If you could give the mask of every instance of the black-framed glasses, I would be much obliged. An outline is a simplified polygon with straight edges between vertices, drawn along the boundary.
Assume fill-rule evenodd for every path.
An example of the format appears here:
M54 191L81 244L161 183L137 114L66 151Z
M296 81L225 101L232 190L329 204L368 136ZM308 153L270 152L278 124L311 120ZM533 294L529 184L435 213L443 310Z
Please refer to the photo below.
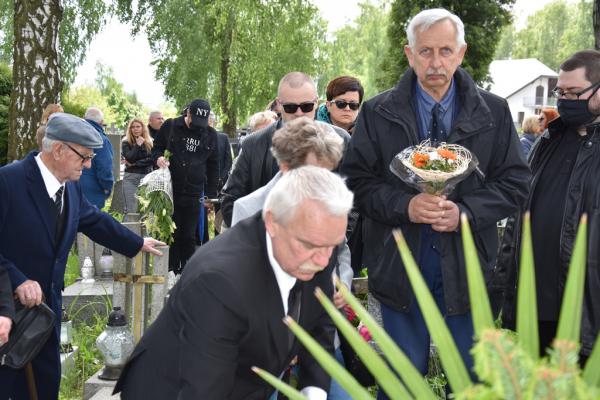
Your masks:
M351 110L355 111L359 109L360 105L359 103L353 102L347 102L343 100L334 100L329 103L334 103L338 109L345 109L348 105Z
M96 155L95 153L92 153L88 155L84 155L68 144L66 143L62 143L70 149L80 157L82 161L82 163L84 163L89 160L91 161Z
M559 87L555 87L552 91L553 96L558 99L564 96L566 99L573 100L577 99L578 100L580 96L590 90L597 90L600 86L600 81L599 81L584 89L578 92L570 93L565 91Z
M299 104L293 103L288 103L282 104L282 106L285 112L289 114L293 114L297 112L298 108L300 108L303 113L307 113L313 111L313 110L315 106L315 102L304 102Z

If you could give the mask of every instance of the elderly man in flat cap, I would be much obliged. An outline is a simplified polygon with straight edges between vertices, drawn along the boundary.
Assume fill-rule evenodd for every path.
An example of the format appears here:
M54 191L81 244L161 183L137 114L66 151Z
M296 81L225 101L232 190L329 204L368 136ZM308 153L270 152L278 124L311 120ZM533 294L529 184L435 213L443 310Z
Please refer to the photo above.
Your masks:
M77 232L82 232L94 241L129 257L135 256L140 250L161 255L155 247L164 244L151 238L141 238L89 203L83 195L78 181L84 168L89 168L94 154L92 150L103 144L102 139L93 127L82 119L66 113L55 113L48 123L41 153L32 152L22 160L0 168L0 265L8 271L13 291L23 305L31 307L44 301L59 316L61 308L61 294L64 284L64 274L68 254ZM57 399L61 374L59 352L60 322L58 317L55 330L32 363L39 399ZM15 370L0 365L0 399L29 399L25 374L22 370Z

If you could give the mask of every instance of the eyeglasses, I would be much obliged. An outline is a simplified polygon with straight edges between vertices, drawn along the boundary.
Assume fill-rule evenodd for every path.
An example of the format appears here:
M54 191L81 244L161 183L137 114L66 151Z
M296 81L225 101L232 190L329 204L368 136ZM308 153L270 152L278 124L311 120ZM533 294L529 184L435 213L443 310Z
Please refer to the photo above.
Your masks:
M304 102L299 104L294 103L290 103L282 104L282 106L285 112L289 114L293 114L297 112L298 108L300 108L303 113L308 113L314 110L315 102Z
M88 155L84 155L68 144L66 143L62 143L66 146L79 156L81 159L82 163L84 163L89 160L91 161L96 155L95 153L92 153Z
M348 105L351 110L356 111L360 106L360 104L355 102L347 102L343 100L335 100L330 102L335 104L337 108L341 109L345 109Z
M552 94L556 99L560 98L564 96L566 99L573 100L577 99L578 100L581 95L590 90L600 88L600 81L578 92L573 93L567 92L566 92L562 89L558 87L556 87L552 90ZM593 94L592 92L592 97L595 92L595 90Z

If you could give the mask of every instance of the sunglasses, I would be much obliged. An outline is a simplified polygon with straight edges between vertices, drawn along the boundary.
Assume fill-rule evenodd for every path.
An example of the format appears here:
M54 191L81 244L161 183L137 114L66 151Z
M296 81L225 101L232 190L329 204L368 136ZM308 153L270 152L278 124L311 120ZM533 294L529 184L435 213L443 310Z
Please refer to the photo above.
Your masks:
M92 153L88 155L84 155L68 144L66 143L62 143L70 149L80 157L82 161L82 163L84 163L89 160L91 161L96 155L95 153Z
M351 102L347 102L343 100L337 100L329 102L335 104L337 108L341 109L345 109L348 105L351 110L355 111L359 109L360 105L359 103Z
M282 104L282 106L285 112L289 114L295 114L299 107L303 113L308 113L312 111L313 111L315 104L314 102L304 102L299 104L291 103Z

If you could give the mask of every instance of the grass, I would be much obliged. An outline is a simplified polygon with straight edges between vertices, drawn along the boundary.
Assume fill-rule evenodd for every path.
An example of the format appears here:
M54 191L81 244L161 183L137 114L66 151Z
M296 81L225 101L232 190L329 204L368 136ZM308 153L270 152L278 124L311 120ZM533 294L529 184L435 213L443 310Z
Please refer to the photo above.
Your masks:
M62 377L59 398L59 400L78 400L83 398L83 388L86 381L101 368L103 364L102 357L95 344L96 339L106 327L108 315L103 313L94 312L91 322L78 324L74 327L73 340L73 345L78 348L78 352L75 358L75 367ZM91 307L93 303L88 303L70 314L74 317L86 307ZM110 304L107 304L107 310L110 310Z

